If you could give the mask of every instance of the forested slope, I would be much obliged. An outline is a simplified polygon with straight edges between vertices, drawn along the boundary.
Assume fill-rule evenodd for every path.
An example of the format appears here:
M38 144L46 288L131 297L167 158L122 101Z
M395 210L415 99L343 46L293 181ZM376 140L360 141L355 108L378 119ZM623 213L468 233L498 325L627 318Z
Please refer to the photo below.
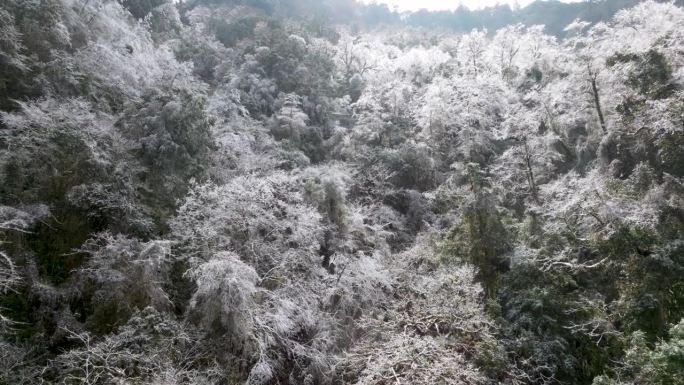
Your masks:
M577 18L593 23L610 21L619 10L639 4L642 0L609 0L585 1L536 0L524 7L511 6L507 4L500 4L479 9L469 9L462 5L453 11L431 11L423 10L406 15L403 22L409 25L445 28L457 31L468 32L474 28L485 28L492 31L514 24L521 23L527 25L545 25L545 33L559 37L566 37L565 27ZM393 19L398 23L401 18L389 10L382 12L382 4L366 12L378 16L382 15L382 19L387 21ZM684 1L680 0L669 1L661 0L661 3L671 2L679 6L684 5Z
M620 11L609 22L589 23L578 20L564 28L564 40L546 35L542 26L509 25L497 31L447 32L373 21L370 8L348 1L197 0L176 4L163 0L5 0L0 7L0 384L595 384L682 384L684 373L684 8L650 0Z

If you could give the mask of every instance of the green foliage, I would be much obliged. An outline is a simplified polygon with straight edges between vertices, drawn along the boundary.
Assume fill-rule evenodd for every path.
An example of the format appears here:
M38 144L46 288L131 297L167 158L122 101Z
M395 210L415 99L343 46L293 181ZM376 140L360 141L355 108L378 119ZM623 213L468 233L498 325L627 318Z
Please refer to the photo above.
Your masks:
M116 0L125 8L137 19L142 19L148 15L153 9L161 5L165 4L170 3L170 0Z
M681 150L684 148L684 133L678 131L668 133L661 138L658 146L661 163L663 170L664 171L673 175L680 177L684 176L684 151Z
M382 160L387 166L388 170L393 174L392 181L395 186L402 188L409 188L421 191L432 190L437 183L437 173L435 161L431 155L431 151L429 147L413 143L405 143L395 150L386 150L380 155Z
M61 0L27 1L11 0L3 4L3 8L7 9L14 17L14 24L21 35L14 35L15 39L20 38L20 44L14 39L15 50L22 45L30 55L36 55L39 61L48 62L52 56L52 50L66 49L70 43L70 36L64 20L65 12L65 5ZM11 21L7 19L9 26L12 26ZM11 34L6 38L12 38Z
M78 270L73 278L74 296L71 300L73 310L77 312L89 331L97 335L107 334L126 323L135 311L151 307L161 311L169 311L172 305L167 295L161 286L161 282L168 280L171 267L170 252L168 242L154 241L144 243L134 239L104 233L97 235L90 239L79 249L79 253L88 257L85 264Z
M641 290L650 285L641 276L645 267L650 264L652 269L657 269L658 261L650 259L657 241L652 232L645 229L621 226L605 239L597 239L592 246L598 256L606 259L607 264L585 278L589 282L593 282L596 288L610 298L618 301L613 304L621 310L621 320L624 330L631 331L635 330L633 323L641 325L648 324L651 338L657 335L662 327L662 319L656 316L660 294L653 297L649 295L642 297L645 292ZM653 277L657 280L664 278L662 272Z
M152 34L156 41L162 42L178 36L182 28L182 25L179 14L174 4L170 2L165 2L160 5L151 9L145 18L145 22L147 23Z
M626 385L647 383L657 385L673 385L682 383L684 379L684 320L680 320L677 324L672 325L669 331L669 338L658 341L653 348L649 347L647 340L642 332L638 331L632 334L629 347L626 352L624 360L616 369L618 379L613 379L608 376L600 376L594 379L593 385Z
M615 12L617 1L570 4L539 2L520 10L502 6L483 11L421 12L400 17L385 7L344 0L90 0L6 0L0 10L0 383L123 384L386 384L390 383L441 384L678 384L683 381L684 283L681 59L684 10L670 3L648 1L619 13L613 21L587 27ZM514 20L543 24L566 40L544 35L542 26L517 26L458 34L432 28L436 25L468 29L504 25ZM595 11L579 20L560 32L581 8ZM394 24L376 30L373 23Z
M219 42L204 34L200 34L195 30L183 30L180 40L174 51L177 59L181 61L192 61L193 65L193 72L206 82L213 83L219 80L222 72L220 67L228 58L228 51Z
M671 243L649 249L638 249L642 252L633 253L631 258L627 262L623 293L623 300L625 329L629 331L642 330L651 342L658 337L664 336L668 324L684 317L684 281L683 277L684 269L684 244L680 241L675 241Z
M446 260L459 260L471 263L478 268L478 278L483 285L488 298L495 296L500 284L501 273L507 271L509 262L505 254L512 250L512 237L502 221L502 216L497 207L495 199L489 187L488 182L477 164L471 163L466 166L467 173L470 186L470 194L461 208L462 212L459 223L451 229L444 245L443 256Z
M141 192L144 202L155 209L157 220L163 222L173 211L177 200L186 194L190 179L201 180L205 178L210 156L215 146L211 132L212 118L205 112L206 100L203 95L183 88L170 90L151 90L144 98L145 108L131 106L122 120L118 123L122 132L135 143L132 152L142 165L136 176L142 182L144 187Z
M253 37L255 27L260 18L260 17L252 13L247 13L234 20L228 20L220 18L212 18L207 27L213 32L217 40L222 43L225 47L230 48L235 47L241 40Z
M99 130L99 126L109 122L110 116L91 113L89 103L79 99L64 100L60 102L51 98L29 103L20 104L21 110L15 114L0 113L0 117L7 128L0 133L0 138L14 151L0 150L0 165L4 170L0 177L4 181L0 189L5 200L31 202L42 200L50 203L61 200L71 188L82 183L99 181L105 179L112 166L110 157L100 155L110 149L112 144L108 133Z
M507 350L513 352L517 365L530 375L532 383L544 383L552 377L563 383L588 384L596 376L604 372L614 358L619 355L621 344L620 336L611 323L601 296L584 291L573 277L563 272L543 271L532 265L524 264L515 266L504 277L499 294L504 322L502 335Z
M521 238L526 244L530 248L538 250L544 247L545 243L549 239L545 239L546 234L544 234L543 225L542 227L543 221L539 212L531 210L527 215L521 231Z
M623 54L619 53L611 57L607 61L607 65L612 66L618 63L635 63L628 76L627 83L643 95L653 99L659 99L666 98L674 92L675 87L672 83L672 70L665 56L656 49L652 49L642 54Z
M316 204L321 215L330 223L337 227L338 231L343 232L346 230L346 217L347 213L345 192L341 185L341 181L329 176L313 178L308 180L305 188L310 199Z
M215 363L205 359L199 350L200 346L196 331L188 331L182 324L151 308L146 308L136 312L127 323L114 333L102 339L96 339L88 333L67 330L67 334L73 345L72 349L56 357L41 374L41 379L52 383L77 384L87 383L94 384L105 384L121 382L164 384L178 384L182 383L197 384L216 383L222 381L221 370L217 368Z
M492 338L493 339L485 339L476 345L474 363L485 372L488 378L501 381L509 374L510 368L506 350L500 341Z
M25 289L0 294L0 306L3 315L13 322L14 335L21 340L28 340L36 333L38 328L36 327L34 310L27 289Z
M92 232L104 230L103 226L90 220L84 212L69 206L57 208L54 213L58 219L49 220L38 224L26 238L27 245L35 255L39 273L50 281L57 284L65 282L73 271L81 265L84 259L84 255L72 251L86 241Z
M645 194L650 190L656 177L654 170L644 163L639 163L628 178L624 179L611 179L606 182L609 191L613 194L625 197L630 199L637 200L644 198Z
M15 98L29 93L28 86L24 78L28 68L27 64L28 58L21 52L26 49L23 45L20 32L15 23L14 15L0 5L0 109L7 110L11 108L13 104L11 98Z

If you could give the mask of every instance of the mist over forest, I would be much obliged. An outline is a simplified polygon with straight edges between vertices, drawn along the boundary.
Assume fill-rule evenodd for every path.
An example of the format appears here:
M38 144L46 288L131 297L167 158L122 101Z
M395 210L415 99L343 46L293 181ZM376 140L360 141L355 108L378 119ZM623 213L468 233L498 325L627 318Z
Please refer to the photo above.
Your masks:
M404 384L525 385L680 385L684 383L684 9L681 1L604 0L568 4L556 1L537 1L528 6L398 14L383 5L334 0L5 0L0 2L0 385L283 385Z

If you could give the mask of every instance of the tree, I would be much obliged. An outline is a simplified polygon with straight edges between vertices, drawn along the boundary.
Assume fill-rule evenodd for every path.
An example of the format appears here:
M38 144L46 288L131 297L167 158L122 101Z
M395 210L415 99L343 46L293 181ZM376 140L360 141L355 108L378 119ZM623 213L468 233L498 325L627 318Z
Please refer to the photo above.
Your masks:
M293 93L281 95L280 100L281 106L275 117L273 132L275 137L279 139L288 139L293 145L297 146L301 145L302 135L307 126L309 118L307 114L303 112L301 97Z
M11 240L16 239L21 239L21 235L26 234L29 227L37 221L42 219L49 215L49 209L43 205L26 206L23 210L16 209L9 206L0 205L0 248L0 287L0 295L5 295L16 289L21 283L22 277L20 267L11 256L11 253L6 252L5 248L11 245ZM5 331L6 328L11 327L13 320L7 317L3 314L6 309L0 309L0 330Z
M503 328L505 347L512 353L515 365L524 370L530 383L547 384L561 381L572 383L588 383L596 376L604 372L619 352L621 334L611 322L602 296L583 291L571 274L556 270L542 271L533 265L524 262L515 266L503 280L499 296L502 315L505 320Z
M684 379L681 367L683 357L681 351L684 338L684 322L672 325L669 334L669 339L660 340L653 349L649 347L643 333L635 332L630 339L630 344L621 367L616 368L617 380L605 375L594 378L593 385L606 385L637 384L645 381L655 384L674 384Z
M86 253L89 257L82 267L74 275L78 296L74 301L80 305L74 310L80 320L86 324L88 330L98 335L108 334L128 321L135 312L151 307L161 311L169 311L173 305L161 282L168 282L172 263L169 243L164 241L152 241L144 243L134 239L103 233L90 238L78 251L82 253Z
M460 170L469 185L469 191L462 204L460 221L452 229L446 240L443 253L447 260L456 261L461 260L472 264L478 268L477 277L483 286L487 297L491 298L495 296L499 287L501 274L509 268L506 254L511 250L510 236L502 220L493 194L490 188L489 181L486 175L477 164L469 163Z
M345 0L189 0L176 4L167 0L5 0L0 7L0 383L135 384L417 384L679 384L681 375L680 321L684 315L683 93L684 9L670 2L619 0L583 3L537 2L525 9L502 6L476 11L398 13Z
M215 149L214 139L211 130L213 119L207 114L205 96L193 89L180 88L150 90L144 99L147 107L139 109L134 105L130 106L124 117L117 122L118 128L129 142L129 151L139 160L141 166L136 176L143 184L144 188L141 192L145 202L157 211L157 220L163 221L175 208L176 200L186 195L189 179L203 180L206 176L211 152Z
M142 19L146 17L153 9L169 2L169 0L116 0L125 8L137 19Z
M461 39L461 51L464 55L462 58L464 66L468 67L468 72L472 73L476 78L482 70L482 59L488 43L487 38L486 40L487 31L475 29Z
M376 69L375 59L368 43L363 42L359 37L344 35L336 47L336 58L341 68L343 79L347 85L349 94L352 102L356 102L360 97L363 87L364 77L367 73Z
M318 225L320 217L315 208L304 202L301 191L296 187L296 180L282 171L260 177L242 176L235 178L225 185L217 186L211 184L195 185L180 207L171 227L174 235L186 250L184 254L191 258L207 259L216 252L231 248L235 250L244 258L261 274L279 266L290 258L297 260L301 258L308 259L314 255L319 246L318 241L322 229ZM278 207L278 211L271 210L274 204Z
M21 89L27 86L21 80L28 69L27 63L28 59L22 52L25 49L21 40L21 35L15 24L14 15L4 8L0 8L0 49L0 68L3 74L0 78L0 92L3 96L0 103L0 108L7 111L11 106L10 96L17 96L21 94Z
M200 384L220 380L224 377L221 370L214 363L206 361L207 357L202 351L197 332L151 308L146 308L135 313L131 319L116 332L101 339L97 339L89 333L65 329L73 345L72 349L59 355L46 366L40 376L42 380L57 381L67 384L100 384L131 380L155 383L178 384L183 383ZM183 369L178 367L188 365Z

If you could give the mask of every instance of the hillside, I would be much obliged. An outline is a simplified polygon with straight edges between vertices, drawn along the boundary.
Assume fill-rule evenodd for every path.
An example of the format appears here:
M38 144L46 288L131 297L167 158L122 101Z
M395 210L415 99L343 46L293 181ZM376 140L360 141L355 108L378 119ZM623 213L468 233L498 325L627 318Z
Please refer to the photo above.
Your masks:
M377 6L364 7L351 0L39 0L6 0L0 3L0 385L43 384L267 385L284 384L503 384L672 385L684 383L684 10L674 3L647 1L603 15L593 11L542 26L534 16L489 29L427 27L417 14L395 23Z

